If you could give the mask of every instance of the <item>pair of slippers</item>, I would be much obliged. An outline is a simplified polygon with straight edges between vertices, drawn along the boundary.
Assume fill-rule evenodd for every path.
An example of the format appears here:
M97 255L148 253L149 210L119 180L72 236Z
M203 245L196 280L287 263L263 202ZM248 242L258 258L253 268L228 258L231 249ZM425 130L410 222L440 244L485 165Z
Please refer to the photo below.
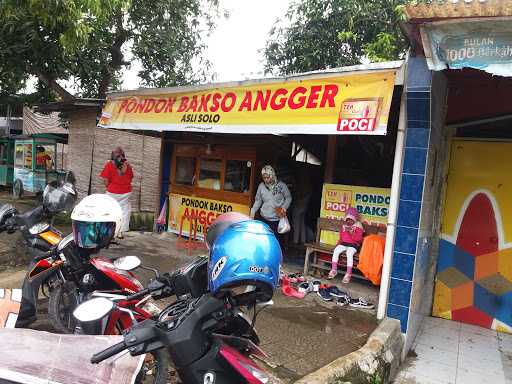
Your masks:
M293 274L293 276L289 275L281 279L281 289L282 293L286 296L302 299L310 292L318 292L321 286L321 282L318 280L308 281L303 278L302 274ZM291 285L293 278L297 282L302 279L297 288L296 288Z
M374 304L370 303L365 299L361 297L355 299L351 298L347 291L342 290L335 286L331 286L324 288L320 288L318 292L318 296L325 301L335 301L337 305L342 306L348 305L348 306L356 308L369 309L374 309Z
M298 291L306 294L312 292L318 292L318 291L322 285L320 280L313 280L311 281L307 281L303 282L298 285Z
M349 293L343 290L342 290L335 286L327 286L319 289L317 293L320 298L324 301L330 301L344 299L342 300L350 299Z
M306 279L302 273L291 273L293 274L284 275L284 274L280 276L281 285L286 285L299 283L307 281L306 280Z

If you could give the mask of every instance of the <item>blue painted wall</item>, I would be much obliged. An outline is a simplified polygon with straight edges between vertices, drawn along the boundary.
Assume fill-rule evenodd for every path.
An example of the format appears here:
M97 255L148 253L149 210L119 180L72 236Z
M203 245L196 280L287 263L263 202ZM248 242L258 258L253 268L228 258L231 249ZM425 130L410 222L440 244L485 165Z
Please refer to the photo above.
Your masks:
M429 71L425 58L409 58L407 73L406 95L407 99L407 123L397 225L397 230L395 239L387 315L400 320L402 332L406 334L405 352L409 350L425 316L430 315L437 250L434 245L439 234L439 216L444 164L447 157L446 136L444 130L446 84L443 73Z

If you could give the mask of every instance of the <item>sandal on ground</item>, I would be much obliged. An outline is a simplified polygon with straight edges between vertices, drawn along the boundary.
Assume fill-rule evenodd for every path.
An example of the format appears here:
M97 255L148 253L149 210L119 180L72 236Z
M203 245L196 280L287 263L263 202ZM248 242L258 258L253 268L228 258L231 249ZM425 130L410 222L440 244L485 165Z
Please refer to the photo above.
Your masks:
M303 282L306 280L303 275L302 273L292 273L287 276L292 284L293 283Z
M305 281L307 282L303 282L298 285L298 292L301 293L308 294L308 293L313 291L313 284L309 282Z
M290 279L286 276L282 276L284 277L281 277L280 281L280 285L282 286L286 286L290 285Z
M345 273L344 279L343 277L342 283L346 284L350 283L352 275L347 273L346 275Z
M373 309L374 307L374 305L370 303L366 300L363 298L361 297L357 299L351 299L349 303L350 306L353 307L367 309Z
M331 286L327 288L329 292L330 295L336 298L345 297L349 296L347 292L338 288L337 286Z
M344 306L349 305L351 300L349 296L347 295L340 297L337 298L336 305L340 306Z
M328 279L332 279L336 277L337 273L337 271L331 270L328 275L327 278Z
M286 285L281 287L281 290L284 295L297 298L302 299L305 297L305 293L301 293L291 286L290 285Z
M318 296L324 301L332 301L332 298L330 294L329 293L327 288L320 288L317 293Z

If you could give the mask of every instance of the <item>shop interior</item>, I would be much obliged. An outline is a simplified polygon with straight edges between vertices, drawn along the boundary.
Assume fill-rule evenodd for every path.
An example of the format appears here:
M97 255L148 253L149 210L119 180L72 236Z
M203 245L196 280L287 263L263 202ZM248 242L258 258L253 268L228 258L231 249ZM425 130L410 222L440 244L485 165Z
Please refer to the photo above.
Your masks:
M387 136L359 135L256 135L165 132L164 158L168 163L168 192L208 199L227 201L251 207L258 185L261 181L260 169L267 164L272 165L276 171L278 178L286 183L292 195L293 201L288 211L292 217L297 204L307 202L305 221L305 239L294 231L294 223L291 216L292 230L286 235L284 243L284 262L301 271L304 262L305 250L304 243L315 240L324 183L390 188L392 175L402 86L395 86L388 122ZM372 286L369 281L363 283ZM374 287L377 296L378 287Z

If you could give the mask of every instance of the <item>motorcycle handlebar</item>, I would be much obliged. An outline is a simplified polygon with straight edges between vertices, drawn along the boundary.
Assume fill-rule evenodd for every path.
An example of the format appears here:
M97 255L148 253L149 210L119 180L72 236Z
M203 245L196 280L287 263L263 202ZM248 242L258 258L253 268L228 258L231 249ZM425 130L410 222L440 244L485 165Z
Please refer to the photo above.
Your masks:
M129 296L127 296L125 300L129 301L134 300L136 300L142 298L150 293L150 290L146 288Z
M154 298L159 298L168 297L174 294L174 290L172 287L172 283L166 279L160 277L152 280L148 283L148 287L136 293L126 297L127 301L140 299L149 294L154 294Z
M121 352L127 348L127 347L124 341L121 341L121 342L113 345L104 350L97 353L92 356L90 360L92 364L97 364L102 361Z

